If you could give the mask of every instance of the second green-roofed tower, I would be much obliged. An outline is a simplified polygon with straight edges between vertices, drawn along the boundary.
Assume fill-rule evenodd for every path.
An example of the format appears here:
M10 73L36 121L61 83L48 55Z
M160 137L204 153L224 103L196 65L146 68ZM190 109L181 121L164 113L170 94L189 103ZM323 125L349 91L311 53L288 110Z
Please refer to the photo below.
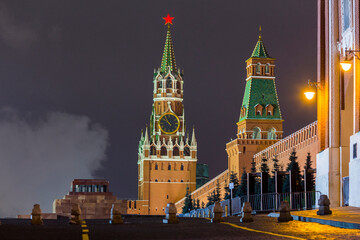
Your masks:
M230 171L238 173L238 176L241 176L243 167L250 171L252 156L258 152L271 145L283 137L283 129L282 124L283 122L276 90L275 81L275 58L270 57L267 51L260 35L255 47L250 58L246 60L246 83L244 95L241 107L239 120L237 123L237 138L226 145L226 149L228 154L228 167Z

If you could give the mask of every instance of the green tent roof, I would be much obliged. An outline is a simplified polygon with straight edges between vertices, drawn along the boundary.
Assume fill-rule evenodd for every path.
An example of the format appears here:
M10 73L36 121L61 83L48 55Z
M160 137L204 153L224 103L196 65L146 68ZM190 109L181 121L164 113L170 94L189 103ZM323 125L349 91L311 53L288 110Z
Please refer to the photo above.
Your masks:
M270 79L252 78L247 81L246 83L244 96L242 106L246 108L246 112L244 116L240 116L239 121L242 121L246 119L261 119L278 120L282 119L276 90L275 81L274 79ZM256 115L255 108L257 104L263 105L263 111L262 115ZM265 109L268 104L274 106L273 115L267 115Z
M168 26L167 34L165 44L162 60L161 65L161 73L167 72L167 71L170 66L170 70L171 72L175 72L177 71L176 66L176 64L174 52L172 40L170 29L170 26Z
M255 47L251 56L251 58L270 58L270 57L267 52L263 42L262 39L261 35L260 35Z

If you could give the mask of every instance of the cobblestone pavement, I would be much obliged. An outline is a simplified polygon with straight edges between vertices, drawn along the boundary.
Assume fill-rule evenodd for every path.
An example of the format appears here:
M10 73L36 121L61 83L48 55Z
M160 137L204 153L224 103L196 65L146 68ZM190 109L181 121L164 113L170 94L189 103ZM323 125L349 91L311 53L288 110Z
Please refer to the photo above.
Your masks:
M360 239L360 230L339 228L321 224L315 223L296 221L292 221L284 223L278 223L277 218L273 218L263 215L254 216L254 222L250 223L239 223L239 219L236 217L231 217L226 219L226 221L240 225L249 228L258 230L271 232L286 235L293 236L305 239Z
M332 214L331 215L327 215L321 216L317 215L317 210L296 211L291 212L292 215L300 216L305 217L309 217L321 219L326 219L334 221L338 221L356 223L360 224L360 208L346 206L348 207L343 207L331 208L332 212Z
M180 224L162 224L162 217L125 217L123 225L109 225L107 220L86 220L86 224L75 226L68 225L67 221L44 220L44 226L31 226L29 220L15 220L1 219L2 225L0 225L0 240L32 239L41 240L63 239L70 240L101 240L124 239L208 239L212 240L225 239L334 239L360 239L360 230L354 230L344 229L313 223L294 221L286 223L277 223L276 218L258 215L254 217L254 222L250 223L240 223L238 217L226 218L226 223L216 224L211 224L209 220L205 219L187 218L180 218Z

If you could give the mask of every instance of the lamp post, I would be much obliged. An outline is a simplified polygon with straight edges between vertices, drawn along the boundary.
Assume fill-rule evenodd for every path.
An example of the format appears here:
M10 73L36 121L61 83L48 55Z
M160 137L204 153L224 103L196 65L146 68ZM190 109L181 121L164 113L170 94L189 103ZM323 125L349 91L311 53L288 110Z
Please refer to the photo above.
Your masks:
M316 93L316 90L319 89L321 90L321 86L319 82L311 82L309 79L308 82L308 87L306 91L304 93L306 98L310 100L312 100ZM314 89L315 87L315 91Z
M353 56L357 58L359 61L360 59L358 55L355 54L359 52L360 52L360 50L345 50L345 60L341 61L340 64L342 68L345 72L349 70L350 70L350 69L352 65L352 59L349 59L349 56Z

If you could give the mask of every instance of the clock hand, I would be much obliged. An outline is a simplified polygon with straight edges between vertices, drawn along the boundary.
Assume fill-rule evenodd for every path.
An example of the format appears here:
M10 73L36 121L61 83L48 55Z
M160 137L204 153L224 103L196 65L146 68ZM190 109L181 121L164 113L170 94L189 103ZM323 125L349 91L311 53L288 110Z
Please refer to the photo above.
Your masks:
M165 121L171 126L173 126L171 124L166 117L164 117Z

